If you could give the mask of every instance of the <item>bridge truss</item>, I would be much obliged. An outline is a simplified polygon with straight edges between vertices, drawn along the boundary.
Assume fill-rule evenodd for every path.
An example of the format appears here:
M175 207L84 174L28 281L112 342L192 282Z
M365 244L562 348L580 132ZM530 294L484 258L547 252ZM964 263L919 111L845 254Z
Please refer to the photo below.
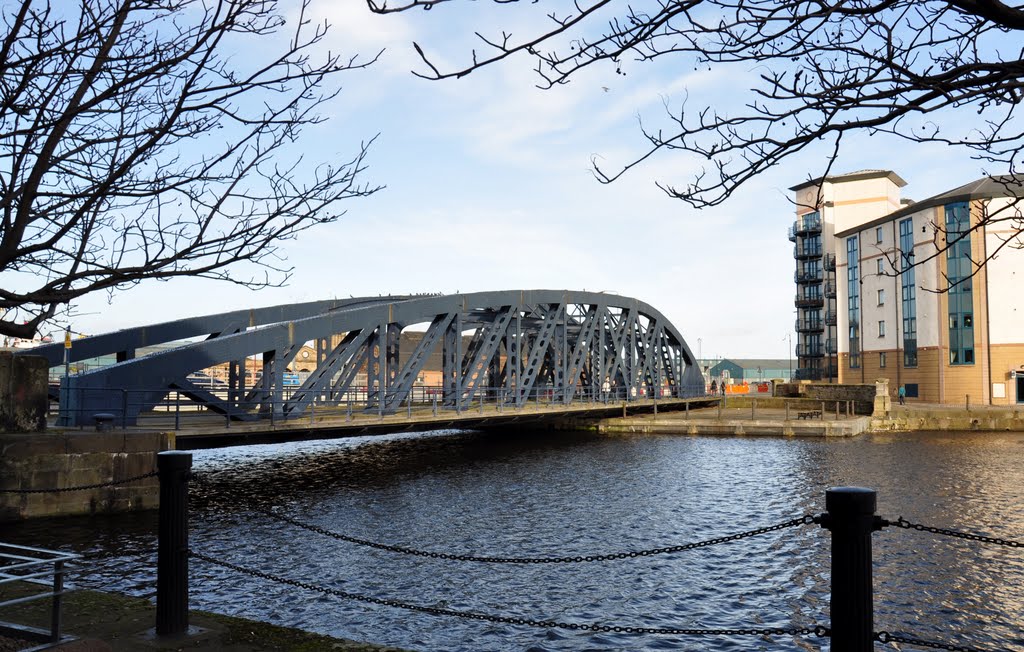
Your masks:
M74 341L70 362L116 354L116 364L70 376L59 394L64 425L90 424L95 413L109 413L125 424L134 424L140 413L152 409L174 392L231 420L298 417L312 407L350 404L356 395L361 408L392 414L414 400L413 388L431 358L441 357L441 385L431 397L440 407L457 410L482 400L520 406L539 392L556 404L584 400L703 396L704 383L691 352L677 329L654 308L635 299L602 293L534 290L445 295L392 296L296 304L217 314L125 330ZM315 347L316 367L298 387L285 387L285 369L310 341ZM197 383L195 373L226 362L229 378L221 390ZM30 354L46 356L53 367L63 364L64 348L58 344L33 349ZM183 341L180 346L136 358L138 348ZM400 351L405 330L423 333L411 352ZM258 381L246 376L255 355L259 366Z

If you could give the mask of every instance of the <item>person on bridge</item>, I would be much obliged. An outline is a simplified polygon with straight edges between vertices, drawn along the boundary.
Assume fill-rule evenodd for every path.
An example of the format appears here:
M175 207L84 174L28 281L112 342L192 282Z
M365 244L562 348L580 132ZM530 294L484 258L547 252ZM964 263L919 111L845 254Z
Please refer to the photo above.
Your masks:
M898 390L898 399L899 405L905 405L906 389L905 385L901 384Z
M713 379L710 386L710 391L712 395L713 395L717 394L718 388L715 380Z

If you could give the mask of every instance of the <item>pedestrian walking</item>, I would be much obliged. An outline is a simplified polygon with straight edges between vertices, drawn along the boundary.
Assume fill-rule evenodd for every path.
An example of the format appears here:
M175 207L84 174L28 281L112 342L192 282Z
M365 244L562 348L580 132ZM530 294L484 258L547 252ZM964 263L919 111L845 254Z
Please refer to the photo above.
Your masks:
M905 385L901 384L898 390L898 399L899 405L905 405L906 390Z

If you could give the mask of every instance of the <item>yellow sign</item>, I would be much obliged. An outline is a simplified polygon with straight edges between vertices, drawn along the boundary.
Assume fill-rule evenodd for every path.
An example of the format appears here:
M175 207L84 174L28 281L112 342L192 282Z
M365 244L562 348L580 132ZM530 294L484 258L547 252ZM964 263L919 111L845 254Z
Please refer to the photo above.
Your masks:
M70 332L66 332L65 335L64 346L67 350L72 348L72 341Z

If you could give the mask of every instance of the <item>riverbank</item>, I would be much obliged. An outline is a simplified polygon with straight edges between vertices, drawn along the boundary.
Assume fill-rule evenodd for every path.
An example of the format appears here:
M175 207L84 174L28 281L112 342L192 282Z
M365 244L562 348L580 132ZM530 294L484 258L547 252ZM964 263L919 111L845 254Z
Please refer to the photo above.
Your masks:
M311 652L330 649L336 652L403 652L399 649L323 636L296 629L201 611L190 611L190 625L198 631L187 638L158 639L153 636L156 606L146 599L90 590L76 590L64 597L63 618L63 633L76 639L51 649L63 652L124 652L158 650L180 650L242 652ZM40 600L7 607L0 614L0 620L18 625L44 629L49 628L50 600ZM38 592L40 587L19 583L0 586L0 600ZM37 644L22 640L19 646L17 639L0 635L0 650L5 652L25 649Z
M603 419L591 424L591 428L604 433L672 434L743 436L780 436L849 437L872 432L960 431L1005 431L1024 432L1024 407L980 406L959 406L924 404L896 405L886 414L868 416L851 414L842 403L829 405L810 400L763 397L729 397L721 407L694 409L684 412L664 412Z

